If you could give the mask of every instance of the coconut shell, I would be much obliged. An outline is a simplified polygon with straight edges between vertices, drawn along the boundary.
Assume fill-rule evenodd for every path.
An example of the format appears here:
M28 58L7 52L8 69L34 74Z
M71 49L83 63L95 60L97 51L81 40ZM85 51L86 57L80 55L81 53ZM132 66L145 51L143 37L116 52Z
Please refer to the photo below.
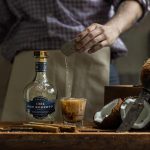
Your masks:
M117 129L121 123L122 121L120 113L120 109L121 105L124 101L125 100L120 98L118 102L114 108L112 110L110 114L111 115L109 115L103 119L105 120L101 121L103 122L99 124L100 123L96 124L100 127L98 128L105 129Z
M150 88L150 59L148 59L144 64L142 67L141 72L140 78L141 80L142 85L146 88Z

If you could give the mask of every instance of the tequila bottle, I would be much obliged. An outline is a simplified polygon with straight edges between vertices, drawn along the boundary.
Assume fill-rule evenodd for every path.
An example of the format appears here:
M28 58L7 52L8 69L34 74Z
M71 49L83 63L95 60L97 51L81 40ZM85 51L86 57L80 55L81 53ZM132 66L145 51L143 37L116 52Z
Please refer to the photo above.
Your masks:
M26 116L27 121L46 121L53 122L55 118L55 110L56 92L57 94L55 87L54 89L53 85L48 82L48 79L46 75L47 67L47 60L48 54L47 56L47 51L41 51L37 50L39 51L34 51L35 63L35 72L36 72L34 80L26 86L24 92L24 96L26 104Z

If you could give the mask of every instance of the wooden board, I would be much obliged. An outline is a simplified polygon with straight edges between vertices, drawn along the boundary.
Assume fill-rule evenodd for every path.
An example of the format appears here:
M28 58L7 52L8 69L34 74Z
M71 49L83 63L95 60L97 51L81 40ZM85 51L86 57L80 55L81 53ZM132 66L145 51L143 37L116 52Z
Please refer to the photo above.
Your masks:
M8 149L6 150L11 150L16 149L23 150L27 149L30 150L37 149L35 150L50 149L48 150L54 149L58 149L65 150L69 149L74 150L119 150L149 150L150 148L150 132L131 132L125 133L105 132L95 132L89 133L85 132L79 133L57 133L27 132L0 132L0 149L3 150Z

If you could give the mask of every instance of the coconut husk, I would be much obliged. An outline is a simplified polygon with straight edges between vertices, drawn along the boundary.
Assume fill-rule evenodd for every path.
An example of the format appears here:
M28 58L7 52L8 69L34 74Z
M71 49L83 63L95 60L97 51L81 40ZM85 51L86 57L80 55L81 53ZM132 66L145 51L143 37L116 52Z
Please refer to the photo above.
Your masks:
M150 86L150 59L148 59L144 64L142 67L141 72L140 78L141 80L142 85L146 88L149 88Z

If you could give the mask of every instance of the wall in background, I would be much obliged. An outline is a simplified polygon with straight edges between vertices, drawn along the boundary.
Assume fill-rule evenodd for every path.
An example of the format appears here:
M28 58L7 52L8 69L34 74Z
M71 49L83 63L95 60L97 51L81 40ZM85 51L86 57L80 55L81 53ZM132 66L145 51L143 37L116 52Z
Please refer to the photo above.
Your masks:
M127 56L119 58L116 62L117 68L118 66L121 82L121 84L140 84L139 75L140 77L140 70L143 64L150 56L150 12L140 23L130 30L124 34L122 36L123 41L125 42L129 50Z

